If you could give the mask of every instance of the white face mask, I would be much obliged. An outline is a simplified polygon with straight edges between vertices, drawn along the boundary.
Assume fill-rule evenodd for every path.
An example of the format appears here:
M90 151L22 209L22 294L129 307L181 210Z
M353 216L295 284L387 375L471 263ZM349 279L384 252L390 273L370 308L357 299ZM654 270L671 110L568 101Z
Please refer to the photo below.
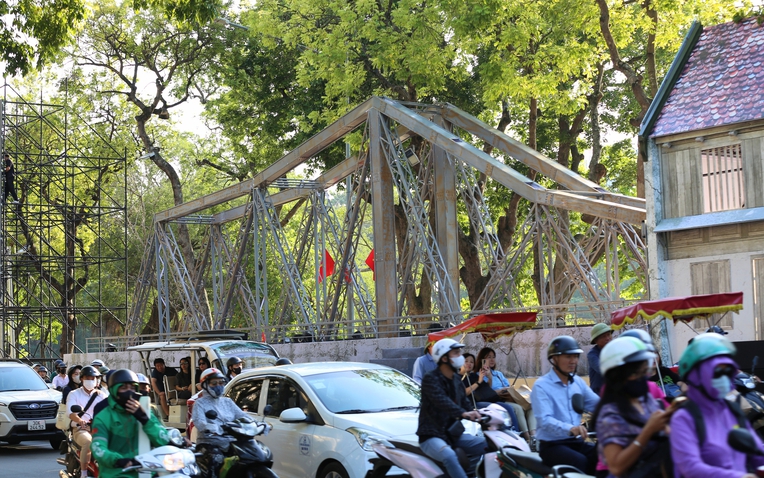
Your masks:
M72 380L75 381L73 382L79 384L81 382L79 373L77 374L72 376Z
M96 384L96 380L83 380L83 386L88 390L92 390L95 388Z
M450 362L452 366L458 370L459 369L464 365L465 359L462 355L457 356L459 357L454 357L450 358Z

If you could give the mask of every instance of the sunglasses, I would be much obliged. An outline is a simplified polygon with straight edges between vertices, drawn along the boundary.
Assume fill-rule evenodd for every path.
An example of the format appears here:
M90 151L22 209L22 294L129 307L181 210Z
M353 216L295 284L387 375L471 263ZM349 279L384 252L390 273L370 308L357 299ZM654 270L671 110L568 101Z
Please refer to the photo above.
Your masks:
M722 365L714 368L713 378L718 378L725 375L731 377L735 375L736 371L734 367L727 365Z

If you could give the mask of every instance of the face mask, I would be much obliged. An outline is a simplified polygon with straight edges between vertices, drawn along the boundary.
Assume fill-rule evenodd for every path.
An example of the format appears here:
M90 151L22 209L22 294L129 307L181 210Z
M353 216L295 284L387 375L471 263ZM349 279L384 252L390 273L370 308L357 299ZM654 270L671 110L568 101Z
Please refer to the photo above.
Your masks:
M464 357L460 355L461 356L450 358L450 362L452 366L458 370L459 369L463 366L465 361Z
M224 386L222 385L218 385L216 386L208 387L207 390L212 398L219 398L217 397L223 396L222 395L224 391Z
M127 390L118 393L115 399L118 404L124 408L129 400L132 398L137 398L136 393L131 390Z
M92 390L95 388L96 384L96 380L83 380L82 382L84 387L88 390Z
M234 368L232 369L233 373L237 374L241 374L242 370L242 368Z
M626 381L622 389L628 396L635 398L643 396L647 393L649 389L646 377L642 377L638 379Z
M731 390L731 384L730 379L727 375L711 379L711 386L717 390L718 394L717 398L721 399L725 397Z
M146 391L143 390L139 391L139 393L141 396L149 396L149 391Z
M77 384L81 383L80 376L78 375L73 375L72 378L73 382Z

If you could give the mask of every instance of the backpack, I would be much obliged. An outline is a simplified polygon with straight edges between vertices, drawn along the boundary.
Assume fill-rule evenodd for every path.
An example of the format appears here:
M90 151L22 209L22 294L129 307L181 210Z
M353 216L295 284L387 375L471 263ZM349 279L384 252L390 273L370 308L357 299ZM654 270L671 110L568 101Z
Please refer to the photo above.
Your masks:
M704 419L701 411L698 405L690 400L687 400L682 406L689 412L693 419L698 440L701 447L704 443L706 438L706 429ZM724 400L738 421L738 425L740 428L747 429L747 420L740 407L738 404L729 400Z

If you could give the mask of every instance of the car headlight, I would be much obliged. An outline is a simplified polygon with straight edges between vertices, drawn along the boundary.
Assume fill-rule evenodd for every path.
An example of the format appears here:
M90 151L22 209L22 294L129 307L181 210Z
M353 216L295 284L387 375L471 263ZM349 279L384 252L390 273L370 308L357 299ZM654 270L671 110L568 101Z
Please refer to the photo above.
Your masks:
M372 444L378 441L384 440L384 438L370 431L354 427L352 427L345 430L350 433L355 437L359 444L359 445L364 451L373 452Z
M164 456L162 462L164 468L168 471L174 472L182 469L189 465L193 464L195 460L193 454L187 450L180 450L177 452L165 455Z
M8 404L3 402L0 402L0 407L8 407Z

